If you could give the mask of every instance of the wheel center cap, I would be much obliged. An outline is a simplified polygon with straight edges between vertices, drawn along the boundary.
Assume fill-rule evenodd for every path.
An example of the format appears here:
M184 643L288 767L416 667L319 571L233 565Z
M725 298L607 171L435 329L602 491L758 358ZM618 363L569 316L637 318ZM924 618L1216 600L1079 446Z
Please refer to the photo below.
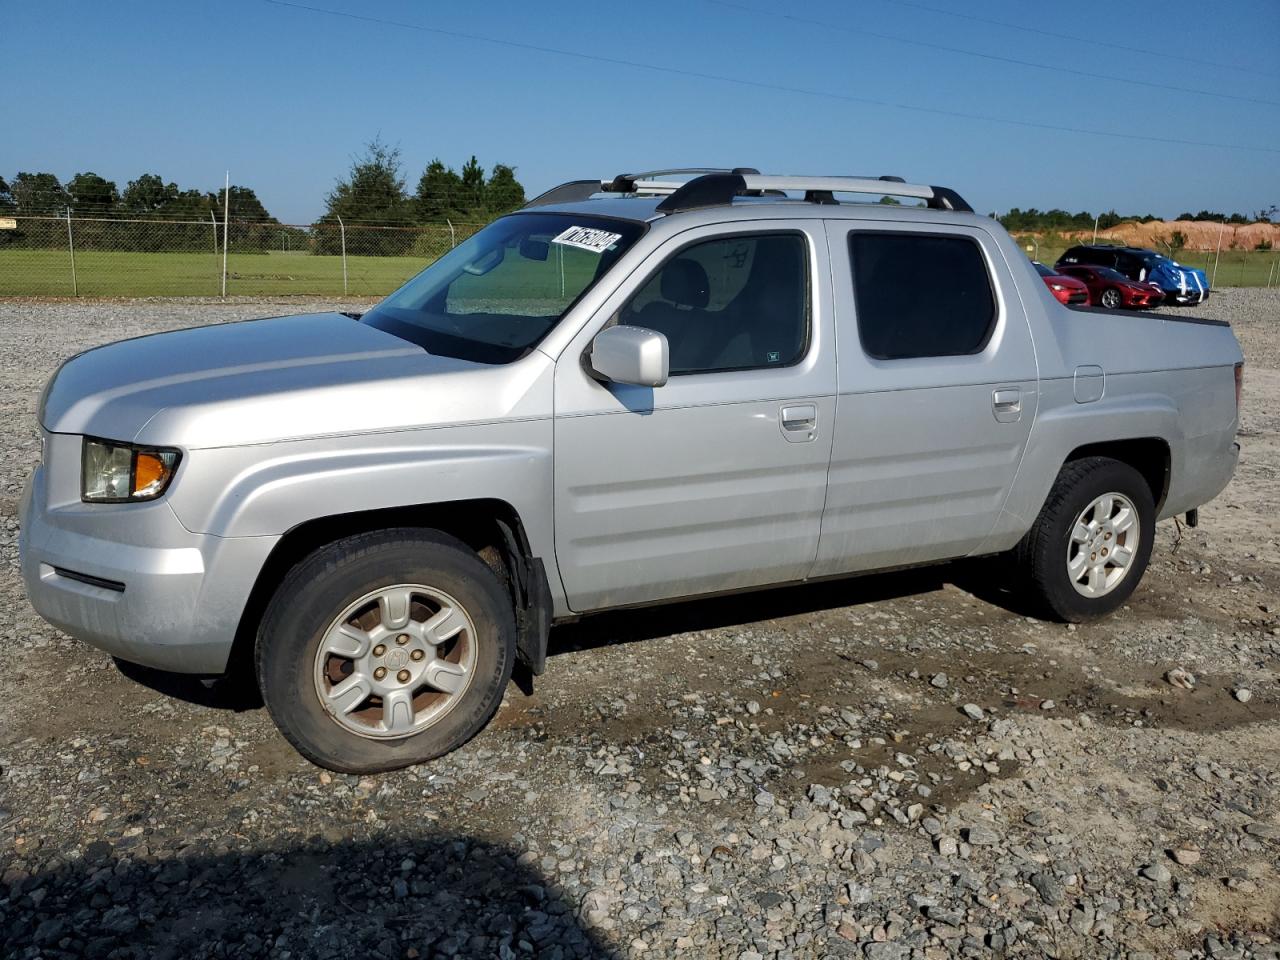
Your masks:
M391 670L398 670L408 665L409 659L407 652L402 649L393 649L386 654L384 661L387 668Z

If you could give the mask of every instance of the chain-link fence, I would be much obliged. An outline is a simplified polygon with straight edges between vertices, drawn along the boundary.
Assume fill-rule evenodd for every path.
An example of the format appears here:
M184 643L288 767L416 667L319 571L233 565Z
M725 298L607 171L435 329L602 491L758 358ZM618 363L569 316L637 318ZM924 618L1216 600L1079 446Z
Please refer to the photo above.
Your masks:
M43 216L0 217L0 296L69 296L98 297L278 295L376 296L388 293L445 252L480 229L484 224L443 222L424 225L396 225L325 221L304 226L257 221L128 219Z
M206 219L180 220L61 216L0 216L0 296L104 297L278 295L383 296L484 225L479 223L440 222L423 225L347 222L335 218L306 225L288 225L267 221ZM1169 250L1180 262L1205 269L1215 286L1280 286L1280 257L1275 250L1210 247ZM1050 264L1075 240L1056 234L1015 234L1030 256Z

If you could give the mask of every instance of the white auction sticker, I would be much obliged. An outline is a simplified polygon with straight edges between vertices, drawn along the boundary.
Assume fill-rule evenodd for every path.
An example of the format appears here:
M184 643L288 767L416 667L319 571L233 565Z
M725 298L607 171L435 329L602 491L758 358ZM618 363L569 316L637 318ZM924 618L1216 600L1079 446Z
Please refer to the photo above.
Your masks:
M582 226L572 226L554 238L552 242L582 249L595 253L600 254L610 248L621 238L620 234Z

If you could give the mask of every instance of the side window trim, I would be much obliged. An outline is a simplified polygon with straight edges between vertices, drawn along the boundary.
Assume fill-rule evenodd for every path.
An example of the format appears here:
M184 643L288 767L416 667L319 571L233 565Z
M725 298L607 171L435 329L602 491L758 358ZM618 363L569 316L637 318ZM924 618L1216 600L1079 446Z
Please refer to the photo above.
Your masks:
M752 365L691 370L672 371L670 377L701 376L747 372L763 372L793 368L804 363L812 350L814 319L813 313L814 291L813 239L803 230L791 228L725 232L683 242L663 258L636 287L621 306L610 316L601 329L620 324L622 314L664 269L688 250L711 243L777 237L794 237L800 240L803 250L803 333L801 347L793 359L785 363Z
M967 232L944 230L897 230L889 228L849 229L846 239L846 252L849 258L851 284L859 346L867 358L882 363L891 363L918 360L952 359L978 356L985 352L999 328L1002 314L1001 302L988 255L979 238ZM991 315L982 338L974 349L962 352L912 354L908 356L884 356L873 353L867 348L862 321L863 310L858 297L858 264L854 249L855 238L860 236L882 236L916 238L936 238L967 241L977 250L991 303Z

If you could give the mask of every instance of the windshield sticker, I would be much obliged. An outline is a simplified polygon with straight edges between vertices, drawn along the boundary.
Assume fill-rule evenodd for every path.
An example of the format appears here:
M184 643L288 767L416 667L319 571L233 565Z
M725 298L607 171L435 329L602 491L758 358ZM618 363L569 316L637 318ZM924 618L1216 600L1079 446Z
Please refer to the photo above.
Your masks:
M553 239L552 242L581 249L600 254L612 248L623 235L602 230L579 226L571 226Z

